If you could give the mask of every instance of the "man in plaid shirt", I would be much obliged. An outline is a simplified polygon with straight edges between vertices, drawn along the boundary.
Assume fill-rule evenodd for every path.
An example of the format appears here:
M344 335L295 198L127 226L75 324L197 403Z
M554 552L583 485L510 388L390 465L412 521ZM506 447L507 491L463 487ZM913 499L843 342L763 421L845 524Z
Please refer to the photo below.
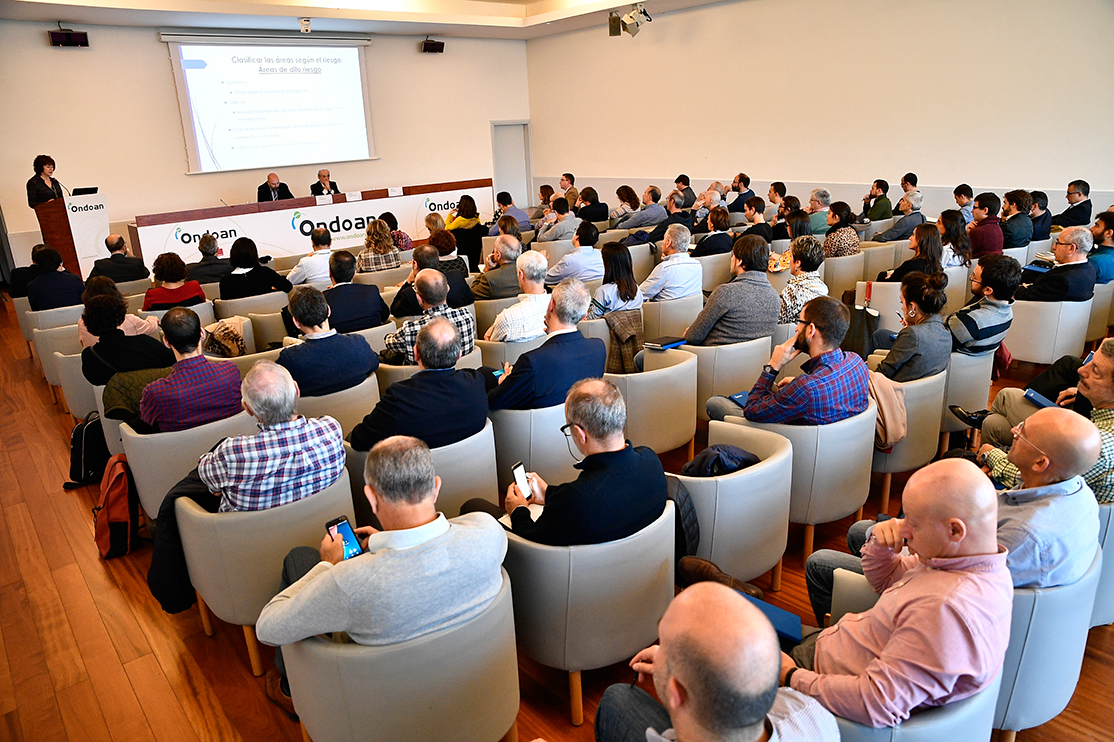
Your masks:
M160 323L164 334L163 342L174 352L176 363L170 375L152 382L144 389L140 403L140 418L159 432L184 430L237 414L241 409L240 372L232 362L211 362L202 355L200 344L204 335L198 315L190 308L176 307L167 311Z
M444 317L456 327L462 355L466 355L474 350L476 329L475 318L466 308L452 308L447 305L448 283L443 273L433 269L423 269L417 275L414 283L418 301L424 313L419 318L406 321L397 332L388 334L385 338L386 349L379 356L383 363L402 365L415 365L414 347L419 331L435 317Z
M545 319L550 302L550 296L546 293L544 285L548 264L546 256L537 251L529 251L517 257L516 266L518 279L521 292L518 296L519 302L501 311L485 334L484 339L489 341L516 342L529 340L546 334Z
M168 614L187 610L197 599L190 580L175 515L175 503L178 498L188 497L210 512L240 510L263 510L287 504L319 492L337 481L346 467L343 435L339 423L331 417L308 419L297 414L298 389L287 370L270 361L259 361L244 378L241 388L244 409L257 419L261 432L253 436L236 436L225 439L201 457L198 467L168 492L159 510L148 583L153 595Z
M722 420L729 415L744 415L749 421L814 425L830 424L863 412L869 405L868 371L862 359L853 353L844 352L839 347L849 326L849 310L841 303L824 295L807 302L801 312L797 335L774 349L773 355L744 401L717 396L708 400L707 409L710 419ZM802 351L810 357L802 366L803 374L776 382L777 374Z

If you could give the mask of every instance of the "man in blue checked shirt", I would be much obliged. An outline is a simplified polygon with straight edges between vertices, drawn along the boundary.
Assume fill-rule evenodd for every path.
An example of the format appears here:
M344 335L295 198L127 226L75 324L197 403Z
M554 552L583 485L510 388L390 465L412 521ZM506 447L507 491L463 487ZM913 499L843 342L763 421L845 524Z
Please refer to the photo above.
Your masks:
M175 500L187 496L210 512L262 510L284 505L317 493L336 482L346 465L341 425L332 417L306 418L297 414L298 388L287 370L271 361L260 361L244 376L241 386L243 408L258 421L260 432L252 436L234 436L223 440L201 458L197 467L167 493L158 514L148 585L166 612L175 613L188 609L197 599L189 577L175 516Z

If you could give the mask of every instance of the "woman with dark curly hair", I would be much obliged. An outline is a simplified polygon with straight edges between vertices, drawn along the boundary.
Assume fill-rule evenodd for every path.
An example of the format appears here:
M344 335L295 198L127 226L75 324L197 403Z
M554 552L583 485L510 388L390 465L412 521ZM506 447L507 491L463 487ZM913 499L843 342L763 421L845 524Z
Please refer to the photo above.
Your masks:
M63 197L62 185L52 177L55 167L55 160L48 155L38 155L33 162L34 175L26 184L28 203L29 207L33 208L40 204L54 199Z
M119 328L126 336L147 335L157 338L159 330L159 323L156 317L141 318L134 314L126 313ZM118 297L124 299L114 281L108 277L98 276L89 279L85 286L85 290L81 297L82 303L87 305L90 299L96 296L106 295ZM98 341L98 337L87 330L82 317L78 319L78 332L79 340L83 348L93 347Z
M97 344L82 351L82 371L86 379L95 386L105 385L115 373L120 372L173 366L175 359L173 352L159 341L148 335L126 336L120 328L127 313L127 302L119 294L94 296L86 302L82 320L89 333L99 338Z
M860 252L858 234L852 225L856 217L854 213L846 202L838 201L830 205L827 217L828 230L824 242L825 257L842 257L856 254Z
M441 271L456 270L466 276L468 275L468 267L463 258L458 256L456 248L456 239L450 230L439 230L430 235L429 244L437 249L440 256L440 267Z
M168 252L157 256L153 266L154 279L162 285L146 290L142 311L163 310L178 306L186 307L205 302L206 296L198 281L187 280L187 270L184 261L175 253Z

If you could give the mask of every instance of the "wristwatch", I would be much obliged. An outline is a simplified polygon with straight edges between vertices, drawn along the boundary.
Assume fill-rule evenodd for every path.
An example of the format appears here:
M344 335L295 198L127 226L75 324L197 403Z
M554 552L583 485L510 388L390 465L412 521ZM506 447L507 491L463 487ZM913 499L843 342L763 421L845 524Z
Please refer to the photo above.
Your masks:
M764 373L767 373L775 375L779 372L770 364L765 364L762 369Z

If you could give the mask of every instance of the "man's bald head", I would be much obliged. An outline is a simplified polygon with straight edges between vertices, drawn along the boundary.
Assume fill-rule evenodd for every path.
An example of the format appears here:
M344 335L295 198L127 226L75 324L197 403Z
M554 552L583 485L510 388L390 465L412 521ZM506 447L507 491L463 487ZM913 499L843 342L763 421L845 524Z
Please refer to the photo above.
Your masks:
M268 186L272 189L277 189L280 183L279 178L277 174L272 172L268 174L267 178L267 182Z
M1020 433L1010 451L1010 461L1020 468L1023 481L1027 487L1064 481L1087 471L1097 462L1101 451L1101 437L1097 428L1091 421L1073 411L1058 407L1040 409L1025 420L1024 424L1015 429Z
M659 656L655 661L654 683L669 712L675 728L686 731L698 727L711 735L723 737L749 729L760 730L776 696L780 666L780 651L775 631L763 614L739 593L718 583L700 582L687 589L674 599L662 619L659 628L660 641Z
M435 269L428 268L419 271L415 279L415 291L426 307L437 306L445 303L448 295L448 284L444 274Z
M414 350L417 364L424 369L445 369L452 368L460 358L461 350L457 332L455 326L443 317L436 317L421 328L417 336Z
M901 535L908 540L910 546L922 559L996 553L997 497L993 485L983 472L971 462L960 458L951 458L938 461L921 468L910 477L903 494L903 504L906 516Z

